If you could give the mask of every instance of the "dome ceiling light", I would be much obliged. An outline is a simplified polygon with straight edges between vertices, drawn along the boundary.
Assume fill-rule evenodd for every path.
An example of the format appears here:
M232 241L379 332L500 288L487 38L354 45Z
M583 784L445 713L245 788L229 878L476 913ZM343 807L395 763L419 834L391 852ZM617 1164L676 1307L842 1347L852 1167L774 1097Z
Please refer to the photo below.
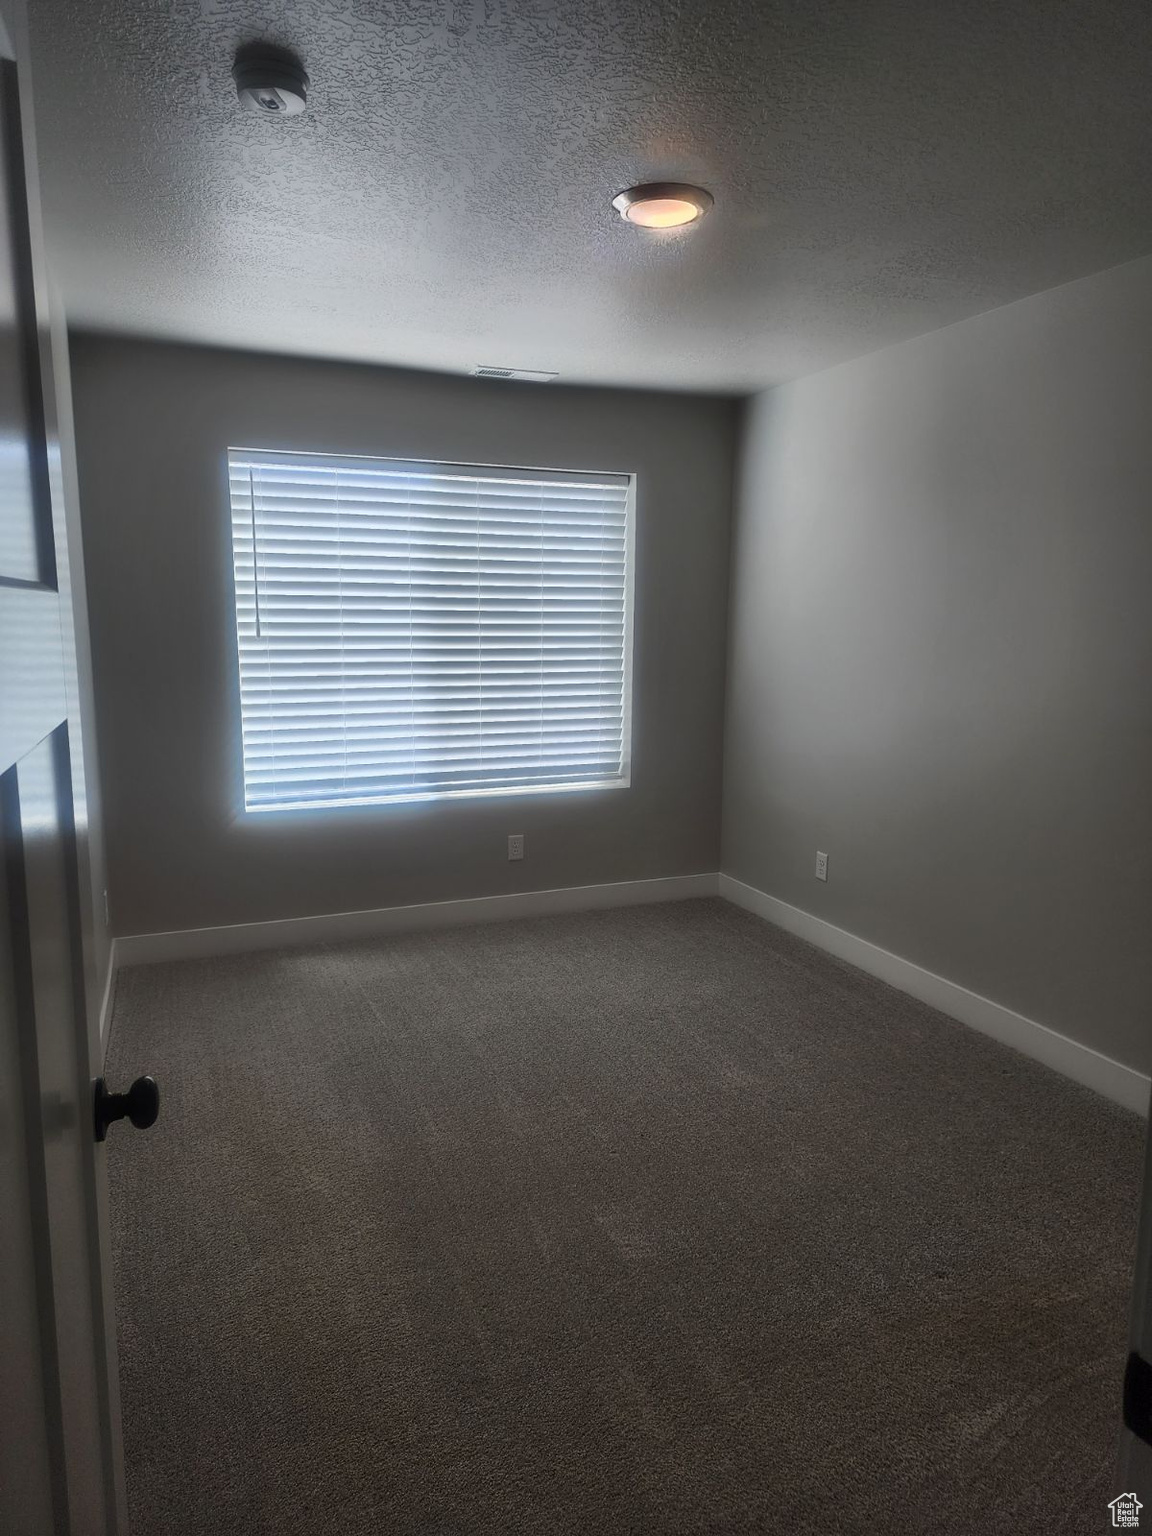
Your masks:
M663 229L682 227L699 222L713 205L713 197L707 190L688 184L669 182L658 182L636 186L621 192L612 200L612 205L627 222L648 228Z

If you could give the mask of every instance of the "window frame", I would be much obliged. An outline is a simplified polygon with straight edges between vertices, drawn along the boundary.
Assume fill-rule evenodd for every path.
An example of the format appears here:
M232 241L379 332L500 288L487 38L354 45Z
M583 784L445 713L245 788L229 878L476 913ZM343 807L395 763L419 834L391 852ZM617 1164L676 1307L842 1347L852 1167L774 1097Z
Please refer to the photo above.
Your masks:
M494 799L508 797L588 794L632 788L636 548L638 473L633 470L499 463L378 453L317 452L292 448L259 448L231 443L224 450L225 505L227 518L235 692L234 697L240 752L239 811L245 817L328 815L344 811L387 810L392 807L451 800ZM231 476L233 454L343 463L427 465L430 469L452 469L483 474L609 476L625 479L622 676L621 689L621 755L619 776L609 779L457 789L424 789L381 796L354 796L297 803L253 805L248 802L248 765L245 747L240 618Z

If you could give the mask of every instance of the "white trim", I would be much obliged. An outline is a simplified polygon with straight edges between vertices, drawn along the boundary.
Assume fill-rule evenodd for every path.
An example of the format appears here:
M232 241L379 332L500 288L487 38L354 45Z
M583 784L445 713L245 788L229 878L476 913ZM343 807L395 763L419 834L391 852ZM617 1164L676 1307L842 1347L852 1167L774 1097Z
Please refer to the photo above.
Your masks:
M100 1018L101 1044L105 1049L118 967L428 930L558 913L600 909L717 895L804 939L902 991L1137 1113L1148 1114L1151 1078L1041 1024L819 918L725 874L702 874L543 890L216 927L127 936L114 940Z
M99 1034L101 1065L107 1050L109 1031L114 995L115 979L119 961L118 952L118 940L112 939L110 945L107 972L99 1016Z
M253 951L309 943L338 942L362 937L408 932L565 912L617 907L717 895L719 877L714 873L700 874L535 891L242 924L120 937L116 941L116 961L122 966Z
M1046 1065L1069 1078L1144 1116L1149 1112L1150 1077L1014 1011L722 872L718 878L719 895L948 1015Z

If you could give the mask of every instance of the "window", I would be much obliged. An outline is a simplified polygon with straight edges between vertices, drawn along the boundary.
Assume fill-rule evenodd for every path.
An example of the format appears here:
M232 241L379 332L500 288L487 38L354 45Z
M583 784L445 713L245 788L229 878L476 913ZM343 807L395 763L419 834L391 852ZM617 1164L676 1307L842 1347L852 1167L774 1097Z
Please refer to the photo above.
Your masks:
M233 450L229 457L246 810L257 812L515 792L572 790L629 783L631 575L631 479L627 476Z

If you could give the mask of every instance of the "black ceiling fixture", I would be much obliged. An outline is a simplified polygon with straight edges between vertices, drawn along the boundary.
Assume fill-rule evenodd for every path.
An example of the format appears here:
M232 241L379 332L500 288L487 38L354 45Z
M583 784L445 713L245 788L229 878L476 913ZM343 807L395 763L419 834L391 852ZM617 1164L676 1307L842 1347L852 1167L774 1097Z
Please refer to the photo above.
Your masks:
M289 116L301 114L305 109L309 79L298 56L289 50L265 43L250 43L239 47L233 64L232 74L240 101L246 109L268 116Z

